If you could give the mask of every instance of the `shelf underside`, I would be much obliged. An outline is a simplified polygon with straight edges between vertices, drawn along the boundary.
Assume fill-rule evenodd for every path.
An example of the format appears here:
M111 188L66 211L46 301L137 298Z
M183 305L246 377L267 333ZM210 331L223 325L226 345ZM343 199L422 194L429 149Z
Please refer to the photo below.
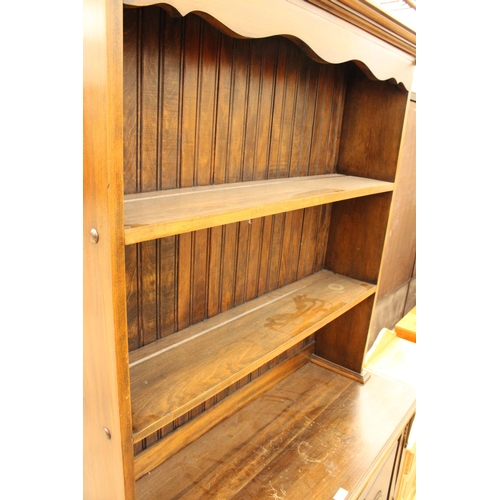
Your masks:
M239 380L313 333L374 293L376 286L324 270L315 274L204 321L175 334L130 353L130 373L134 442L138 442Z
M373 374L365 386L310 363L308 363L275 386L219 424L158 467L137 481L137 499L205 498L332 498L341 487L356 498L369 480L374 468L380 464L413 413L415 404L415 390L407 385Z
M394 183L337 174L287 178L193 187L128 195L124 196L125 244L136 243L230 223L343 200L391 191Z

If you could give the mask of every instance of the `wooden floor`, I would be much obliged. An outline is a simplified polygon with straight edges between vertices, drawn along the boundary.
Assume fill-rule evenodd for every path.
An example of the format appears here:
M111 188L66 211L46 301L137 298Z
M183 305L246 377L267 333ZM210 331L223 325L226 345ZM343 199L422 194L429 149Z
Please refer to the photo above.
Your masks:
M341 487L350 492L349 498L356 498L369 481L368 471L383 460L396 430L400 432L409 415L414 411L415 391L407 385L373 373L365 386L309 362L280 383L215 427L158 467L137 481L137 500L222 498L226 499L287 498L302 500L306 498L331 499Z

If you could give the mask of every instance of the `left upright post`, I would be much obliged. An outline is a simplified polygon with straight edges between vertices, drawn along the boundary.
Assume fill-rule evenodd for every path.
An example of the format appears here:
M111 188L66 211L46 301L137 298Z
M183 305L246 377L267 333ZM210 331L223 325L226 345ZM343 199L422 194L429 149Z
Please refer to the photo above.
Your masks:
M83 235L84 337L83 342L84 388L84 500L134 500L135 494L126 318L126 297L124 256L122 119L123 65L123 3L116 0L84 0L84 89L83 220Z

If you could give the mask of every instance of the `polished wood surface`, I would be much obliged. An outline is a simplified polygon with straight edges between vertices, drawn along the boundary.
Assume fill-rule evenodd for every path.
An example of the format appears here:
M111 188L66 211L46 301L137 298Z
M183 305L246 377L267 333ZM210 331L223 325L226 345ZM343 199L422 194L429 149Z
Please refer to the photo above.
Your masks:
M414 56L416 55L416 33L411 29L396 20L381 9L376 4L358 0L306 0L307 2L316 5L366 31Z
M178 331L308 276L322 269L324 265L331 205L324 205L300 210L165 238L126 247L127 287L127 310L129 349L133 350L173 334Z
M125 196L125 243L130 244L216 226L299 209L393 190L393 183L368 179L333 174L305 177L300 177L207 186L144 193Z
M331 499L341 487L349 492L348 499L355 499L368 483L375 468L385 460L415 410L415 390L407 386L373 374L365 386L309 363L254 401L230 417L137 482L137 495L138 499L199 498L302 498Z
M313 344L310 345L271 369L260 376L256 374L256 379L240 388L228 397L217 403L207 411L182 426L154 445L149 447L135 457L135 474L137 479L152 470L190 444L228 417L290 375L309 361L313 350Z
M85 203L84 210L85 340L85 498L135 498L135 477L138 498L193 497L278 497L297 491L297 498L331 498L341 486L356 498L383 463L414 410L414 396L362 375L362 366L396 171L407 93L413 72L413 56L302 0L212 1L172 0L160 7L125 8L116 0L85 0ZM176 198L186 200L188 205L172 207L172 212L189 212L187 226L157 206ZM264 183L249 199L220 195L247 188L252 183ZM141 221L129 222L129 207L147 204L155 198ZM211 192L211 201L196 202L183 190ZM344 181L363 177L362 186L338 189L339 173ZM140 227L154 227L153 232L128 239ZM300 189L266 191L274 183ZM129 0L132 6L151 4L151 0ZM91 244L88 235L93 227L100 235ZM325 186L325 174L335 179L335 186ZM314 362L300 367L314 350ZM212 205L214 194L223 211Z
M402 83L409 91L413 77L415 57L403 50L392 45L344 19L331 15L304 1L298 0L254 0L250 2L243 0L234 0L230 2L222 0L213 0L208 3L204 0L169 0L162 2L170 10L169 5L184 16L191 12L197 12L219 28L227 33L250 38L261 38L276 35L284 35L295 41L308 52L309 56L331 63L342 63L348 61L360 61L370 74L383 81L391 79L397 83ZM159 3L155 0L126 0L125 4L132 6L145 6Z
M290 41L280 37L252 40L235 39L222 33L193 13L183 18L170 16L157 6L141 9L126 9L124 13L124 168L125 195L196 186L335 173L343 108L344 82L344 65L325 65L313 61Z
M406 314L396 325L394 329L397 336L403 339L407 340L411 342L416 343L416 306Z
M374 294L374 286L325 271L321 271L309 277L233 309L167 338L130 353L130 368L134 442L140 440L254 370L323 326Z
M122 7L117 2L109 0L86 0L83 53L84 65L83 97L84 101L83 204L83 366L83 471L84 497L88 499L109 498L134 499L133 456L131 446L131 418L125 308L124 253L124 232L116 230L123 225L123 184L121 159L122 133L122 110L121 23ZM98 241L93 243L91 236L92 229L97 231Z
M416 102L409 100L405 120L405 126L401 148L396 185L397 187L393 193L393 201L391 211L391 216L388 223L388 235L386 240L383 259L381 263L379 283L369 340L370 347L383 327L393 329L395 325L416 303Z

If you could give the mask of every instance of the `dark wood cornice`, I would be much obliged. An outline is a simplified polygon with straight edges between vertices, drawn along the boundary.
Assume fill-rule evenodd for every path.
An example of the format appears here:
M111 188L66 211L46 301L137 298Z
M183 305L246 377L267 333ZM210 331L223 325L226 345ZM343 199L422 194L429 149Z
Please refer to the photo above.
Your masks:
M307 2L321 8L326 11L366 31L413 56L416 56L416 33L411 29L392 17L386 12L366 0L304 0Z

